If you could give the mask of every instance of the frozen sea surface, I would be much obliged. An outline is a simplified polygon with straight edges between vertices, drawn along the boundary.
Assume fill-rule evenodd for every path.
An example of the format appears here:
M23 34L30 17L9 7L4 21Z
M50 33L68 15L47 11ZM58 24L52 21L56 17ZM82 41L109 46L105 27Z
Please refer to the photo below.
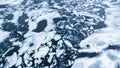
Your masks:
M120 0L1 0L0 3L0 68L120 68L120 14Z

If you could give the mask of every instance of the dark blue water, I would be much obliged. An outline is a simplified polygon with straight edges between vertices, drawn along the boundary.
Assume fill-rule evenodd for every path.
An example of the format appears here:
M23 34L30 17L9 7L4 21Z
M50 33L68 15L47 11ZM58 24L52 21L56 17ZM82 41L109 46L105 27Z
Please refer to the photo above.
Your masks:
M45 27L46 29L47 24L47 20L43 20L39 22L38 23L36 29L32 30L35 32L39 32L44 31Z

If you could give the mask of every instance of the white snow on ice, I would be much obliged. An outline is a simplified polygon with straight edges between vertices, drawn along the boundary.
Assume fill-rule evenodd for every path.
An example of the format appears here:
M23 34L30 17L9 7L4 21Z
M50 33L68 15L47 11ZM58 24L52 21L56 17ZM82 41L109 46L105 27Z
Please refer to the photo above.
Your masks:
M107 14L106 18L105 23L107 26L106 28L102 28L102 29L95 30L95 33L94 33L85 39L86 40L81 41L80 45L83 49L84 47L85 49L81 50L78 51L81 52L92 52L90 51L97 52L102 52L101 55L101 56L95 58L89 59L91 58L84 58L76 59L74 64L73 64L72 68L78 68L79 65L80 67L81 68L96 68L96 64L97 66L97 68L114 68L117 66L116 63L120 62L120 60L118 60L120 56L119 53L119 51L113 50L112 51L110 50L105 52L104 49L108 47L108 45L120 45L120 35L119 37L120 33L120 5L113 5L115 4L109 1L105 0L103 3L108 5L110 7L106 9L106 16ZM86 48L86 45L90 45L90 47L91 48L87 49ZM119 1L115 3L120 3L120 1L118 0L116 1ZM97 63L98 64L101 66L98 67Z

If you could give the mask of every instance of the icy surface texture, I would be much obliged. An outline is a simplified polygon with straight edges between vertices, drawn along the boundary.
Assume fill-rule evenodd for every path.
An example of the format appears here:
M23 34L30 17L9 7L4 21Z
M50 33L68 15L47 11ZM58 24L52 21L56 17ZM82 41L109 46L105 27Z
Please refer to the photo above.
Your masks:
M120 29L120 0L1 0L0 3L0 68L120 68L119 64L120 62Z

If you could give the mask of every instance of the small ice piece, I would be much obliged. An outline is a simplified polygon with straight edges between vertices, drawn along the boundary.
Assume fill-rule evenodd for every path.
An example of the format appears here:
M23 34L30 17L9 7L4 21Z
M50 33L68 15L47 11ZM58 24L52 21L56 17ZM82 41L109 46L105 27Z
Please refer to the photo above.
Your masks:
M61 57L59 56L64 53L64 50L61 50L57 49L56 52L57 57Z
M19 4L24 0L1 0L0 5L2 4L6 4L15 5Z
M52 62L52 59L55 54L56 53L49 53L50 57L49 56L48 62Z
M38 52L37 50L35 54L34 53L34 58L39 58L43 57L48 53L49 49L49 47L41 47Z
M71 43L67 40L64 40L65 44L70 47L73 47Z
M21 55L26 51L28 50L29 46L31 43L32 39L30 38L29 38L25 40L25 44L24 42L19 50L18 49L19 55Z
M11 56L6 58L8 62L8 68L11 67L16 64L17 60L17 54L15 53Z
M1 42L9 36L9 32L7 32L0 30L0 42Z
M56 41L60 39L62 37L59 35L55 35L54 37L54 41L55 39Z
M31 66L32 64L33 63L29 60L32 60L28 53L25 53L23 57L24 57L24 61L27 66Z
M20 56L17 61L16 66L19 66L22 62L22 58Z

